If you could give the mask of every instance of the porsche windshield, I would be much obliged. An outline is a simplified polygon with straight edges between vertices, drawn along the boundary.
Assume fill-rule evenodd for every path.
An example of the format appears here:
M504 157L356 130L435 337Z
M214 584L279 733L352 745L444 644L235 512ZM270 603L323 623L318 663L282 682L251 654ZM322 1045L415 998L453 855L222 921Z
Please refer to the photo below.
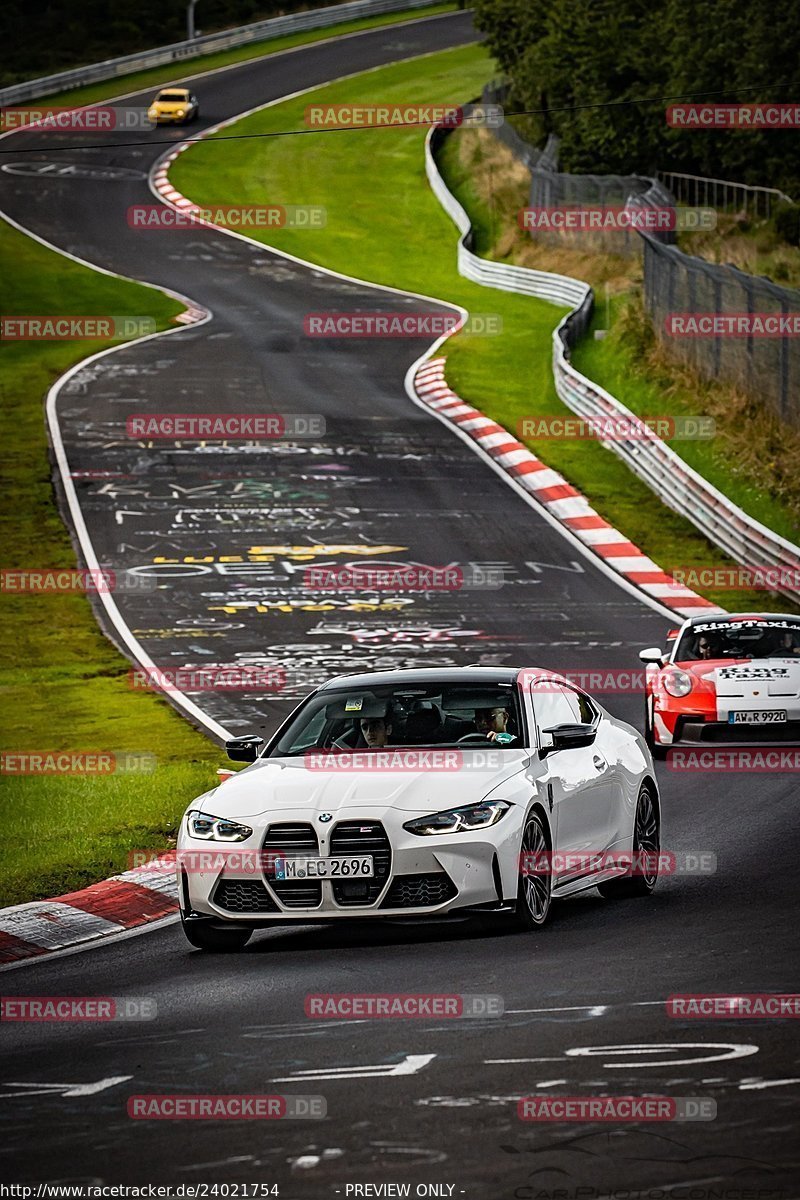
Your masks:
M369 751L385 747L490 746L500 749L517 749L524 743L516 686L506 684L439 684L427 682L420 685L378 685L369 688L346 686L321 692L302 708L270 753L270 757L294 756L311 751Z
M703 622L687 628L681 639L675 655L676 662L728 659L800 658L800 621L781 618L774 620L762 619L736 622L714 621Z

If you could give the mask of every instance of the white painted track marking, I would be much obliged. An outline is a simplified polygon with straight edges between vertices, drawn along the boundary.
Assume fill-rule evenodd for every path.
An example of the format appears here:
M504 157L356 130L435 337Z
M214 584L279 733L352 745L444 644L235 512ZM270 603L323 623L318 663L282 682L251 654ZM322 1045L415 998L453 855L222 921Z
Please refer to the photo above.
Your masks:
M289 1076L275 1078L272 1082L295 1082L303 1080L328 1080L406 1076L418 1073L435 1058L436 1054L426 1054L422 1055L407 1055L401 1062L394 1064L380 1064L368 1066L355 1066L331 1068L322 1068L298 1071Z

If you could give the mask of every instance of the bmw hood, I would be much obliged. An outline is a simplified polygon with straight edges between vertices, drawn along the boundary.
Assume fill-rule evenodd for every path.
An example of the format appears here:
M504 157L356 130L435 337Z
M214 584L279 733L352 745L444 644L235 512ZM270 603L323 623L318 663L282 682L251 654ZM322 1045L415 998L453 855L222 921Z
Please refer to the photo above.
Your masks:
M427 767L412 769L318 769L299 759L272 759L252 765L201 797L192 807L216 816L235 819L282 811L307 812L328 811L335 815L340 810L358 807L377 809L392 808L422 815L480 801L526 767L531 756L528 750L481 751L464 752L455 766Z

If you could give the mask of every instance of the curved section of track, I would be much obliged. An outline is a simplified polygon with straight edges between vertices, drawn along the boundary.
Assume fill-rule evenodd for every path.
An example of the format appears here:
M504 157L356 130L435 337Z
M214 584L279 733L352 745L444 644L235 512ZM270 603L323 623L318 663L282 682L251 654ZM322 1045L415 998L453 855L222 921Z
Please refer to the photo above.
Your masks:
M785 1188L794 1171L785 1132L797 1065L786 1022L701 1024L667 1019L662 1002L669 993L785 990L797 942L792 915L796 808L791 777L677 777L660 772L669 849L714 851L720 867L714 876L665 879L654 900L613 906L592 895L563 904L551 930L539 940L474 926L269 932L236 959L190 954L172 927L7 974L5 994L147 995L159 1006L152 1026L8 1026L4 1155L19 1179L120 1183L275 1182L285 1197L336 1197L349 1182L453 1185L441 1195L530 1198L558 1188L666 1187L735 1177L739 1186ZM146 175L160 152L121 134L110 147L74 146L74 162L104 170L55 176L42 149L24 158L42 168L30 175L0 173L3 210L33 233L89 262L180 291L214 314L209 323L122 348L72 374L56 401L68 469L99 562L157 575L158 591L118 596L119 611L146 653L162 667L291 661L297 692L309 676L363 668L474 662L617 668L636 666L636 649L663 640L668 622L595 568L444 426L408 401L402 381L423 343L308 343L301 332L306 311L369 307L375 291L211 230L141 235L125 224L128 205L151 202ZM302 87L474 38L468 15L458 14L375 31L215 73L198 82L209 125ZM406 562L503 564L504 588L449 592L371 611L344 596L317 604L304 585L305 567L394 556ZM556 1092L659 1092L716 1098L718 1121L669 1127L531 1127L516 1120L514 1098L550 1088ZM319 413L326 421L325 437L248 447L132 443L123 430L131 411L176 411ZM261 1093L282 1090L328 1097L327 1122L147 1124L127 1119L124 1100L131 1093ZM506 1016L486 1021L319 1023L305 1019L302 1000L309 991L504 993ZM270 729L293 696L193 696L210 720L237 731ZM620 715L638 721L641 699L601 696ZM402 311L420 302L383 291L380 306Z

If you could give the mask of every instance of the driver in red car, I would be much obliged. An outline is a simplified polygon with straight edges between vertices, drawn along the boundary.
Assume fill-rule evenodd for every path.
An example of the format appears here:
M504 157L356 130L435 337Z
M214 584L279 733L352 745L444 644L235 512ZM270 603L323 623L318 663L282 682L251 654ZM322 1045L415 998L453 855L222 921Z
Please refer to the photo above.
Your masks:
M710 640L707 636L701 634L697 639L695 653L698 660L711 660L718 656Z

